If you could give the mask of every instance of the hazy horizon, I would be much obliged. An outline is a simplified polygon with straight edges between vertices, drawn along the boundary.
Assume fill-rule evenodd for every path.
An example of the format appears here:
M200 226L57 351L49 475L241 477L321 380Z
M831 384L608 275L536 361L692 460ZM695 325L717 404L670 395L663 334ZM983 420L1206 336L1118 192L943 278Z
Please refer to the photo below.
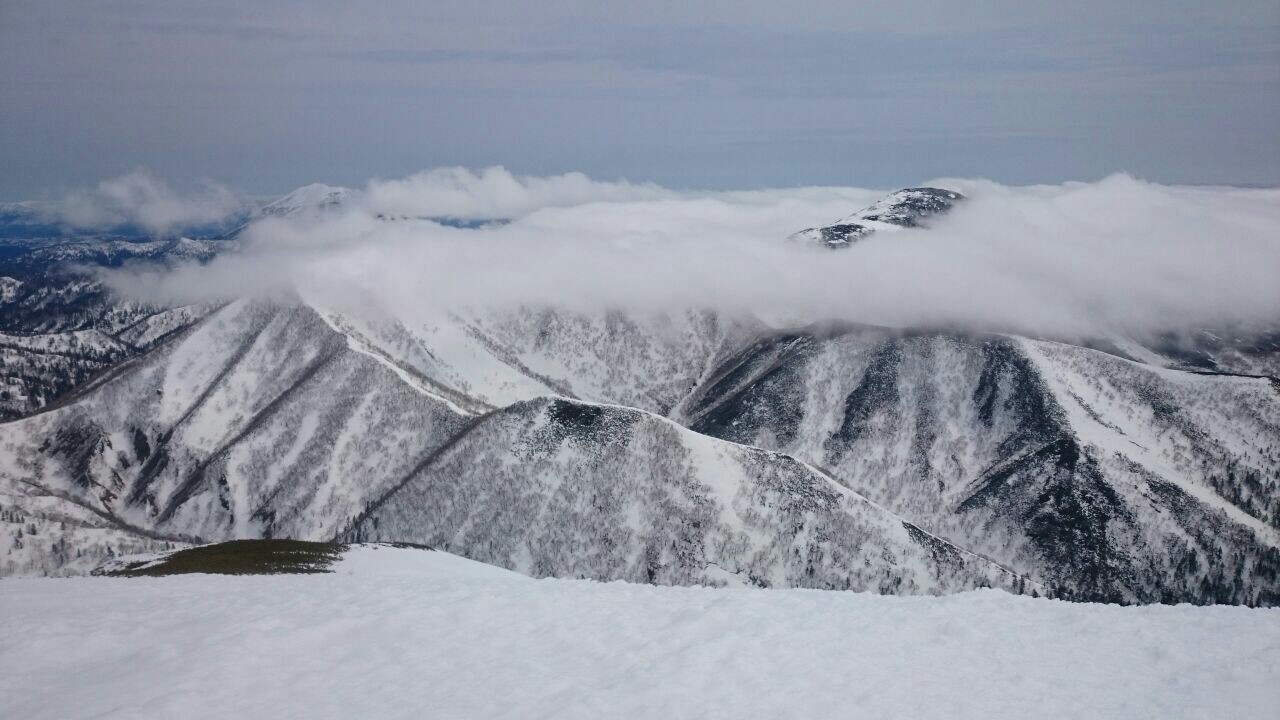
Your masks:
M813 183L707 186L668 184L642 178L590 175L571 169L546 175L518 173L501 164L486 166L448 166L420 169L405 176L417 175L437 171L463 171L479 175L491 171L507 172L522 178L552 177L562 175L583 175L594 182L658 186L671 191L702 193L845 188L872 189L887 192L905 188L927 186L948 178L998 184L1013 188L1095 183L1120 174L1157 185L1190 188L1224 188L1246 190L1280 190L1280 180L1272 183L1193 182L1165 183L1122 168L1096 177L1083 177L1015 183L1007 183L985 176L937 176L909 182L881 185L861 183ZM102 196L104 187L123 182L136 182L138 178L146 178L149 193L161 193L176 201L228 194L247 209L253 203L268 203L309 185L328 185L336 188L357 190L370 184L394 181L395 177L377 176L359 179L348 183L317 179L264 191L251 192L239 186L208 177L178 179L162 176L149 168L140 166L122 173L81 184L45 188L35 194L26 196L0 197L0 203L15 204L34 203L47 208L55 208L87 197ZM77 225L83 228L100 227L97 222Z
M940 176L982 178L1009 185L1098 180L1120 171L1161 184L1280 186L1280 5L1271 0L1243 0L1210 6L1186 0L1168 2L1045 4L997 0L954 7L913 0L856 3L814 1L782 7L766 2L650 3L641 8L607 3L389 2L357 7L338 2L272 3L141 0L55 3L12 0L0 6L0 128L0 199L55 197L143 167L185 191L205 177L251 195L276 195L311 182L356 186L369 178L402 177L425 168L502 166L519 175L544 176L580 171L598 179L652 182L678 189L737 189L826 185L893 188Z

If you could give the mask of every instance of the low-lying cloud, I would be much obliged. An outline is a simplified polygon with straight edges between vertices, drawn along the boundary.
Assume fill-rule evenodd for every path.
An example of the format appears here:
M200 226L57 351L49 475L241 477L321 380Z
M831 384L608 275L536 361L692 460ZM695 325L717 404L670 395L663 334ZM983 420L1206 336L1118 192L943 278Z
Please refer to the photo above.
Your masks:
M565 207L603 201L626 202L677 198L680 194L650 183L610 182L594 181L580 172L546 177L518 177L501 167L492 167L477 171L465 168L452 167L427 170L402 179L369 181L362 199L364 207L373 212L394 217L398 216L480 218L515 218L546 207Z
M1160 186L1119 174L1097 182L1013 188L981 180L941 179L930 184L960 191L969 198L927 228L880 232L846 250L833 251L786 241L795 230L833 222L881 197L884 191L849 188L805 188L724 193L675 191L654 186L596 182L577 174L546 178L518 178L500 171L430 171L399 181L375 181L339 210L257 221L245 232L243 249L202 266L111 273L108 278L117 289L147 301L192 302L295 289L309 300L352 309L370 304L410 320L456 309L549 305L585 310L621 307L648 310L699 307L802 322L836 320L903 326L955 326L1074 337L1280 321L1280 191ZM438 215L516 218L502 226L466 231L415 217Z
M197 191L186 193L176 191L162 179L144 168L100 182L95 188L74 191L42 208L50 219L78 229L100 229L107 230L129 226L140 228L153 236L162 237L190 228L222 224L244 214L248 207L244 198L225 186L207 181Z

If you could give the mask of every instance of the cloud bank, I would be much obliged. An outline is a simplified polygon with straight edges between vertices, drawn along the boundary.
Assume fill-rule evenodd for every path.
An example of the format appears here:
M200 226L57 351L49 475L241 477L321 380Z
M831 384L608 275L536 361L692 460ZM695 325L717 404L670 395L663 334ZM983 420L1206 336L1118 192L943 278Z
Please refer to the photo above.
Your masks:
M1280 191L1161 186L1120 174L1096 182L1014 188L982 180L940 179L928 184L962 191L969 199L927 228L877 233L847 250L832 251L786 241L795 230L833 222L879 198L885 191L854 188L803 188L726 193L677 191L650 185L595 182L579 174L521 179L497 168L477 173L454 170L423 172L400 181L374 181L338 209L254 222L244 234L244 248L204 266L113 272L106 277L116 289L143 300L171 302L207 301L295 289L308 299L349 309L370 306L412 320L456 309L551 305L581 310L710 308L801 322L835 320L902 326L952 326L1066 337L1280 322ZM436 215L516 218L507 225L476 230L453 229L422 218Z
M518 177L501 167L492 167L477 171L458 167L432 169L401 179L369 181L362 199L364 207L373 212L393 216L440 216L466 218L506 218L519 217L542 208L575 206L593 202L628 202L677 198L680 194L650 183L608 182L594 181L582 173L570 173L546 177Z
M225 186L207 181L196 192L180 193L150 171L141 169L101 182L91 189L74 191L42 208L49 219L78 229L112 229L133 225L155 236L166 236L189 228L222 224L244 214L248 207L244 198Z

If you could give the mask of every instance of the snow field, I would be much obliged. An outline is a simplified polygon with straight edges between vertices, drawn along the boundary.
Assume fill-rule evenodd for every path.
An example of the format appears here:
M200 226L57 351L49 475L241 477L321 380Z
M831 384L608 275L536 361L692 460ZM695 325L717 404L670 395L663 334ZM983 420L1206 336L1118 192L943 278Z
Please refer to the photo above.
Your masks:
M1280 610L1233 607L1123 607L1056 602L984 590L943 597L897 597L825 591L679 588L563 580L535 580L443 553L364 546L352 550L328 575L236 577L193 575L153 579L10 579L0 585L0 718L43 718L563 718L994 717L1272 718L1280 702Z

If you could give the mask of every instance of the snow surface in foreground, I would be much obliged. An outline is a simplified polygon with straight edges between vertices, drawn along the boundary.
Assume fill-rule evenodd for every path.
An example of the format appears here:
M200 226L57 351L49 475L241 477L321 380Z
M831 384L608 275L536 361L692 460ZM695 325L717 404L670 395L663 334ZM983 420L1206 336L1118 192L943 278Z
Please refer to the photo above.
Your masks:
M331 575L238 577L193 575L152 579L12 579L0 584L0 718L163 718L810 717L1125 717L1272 718L1280 702L1280 610L1191 606L1127 608L1036 600L988 590L944 597L892 597L825 591L680 588L531 579L442 553L369 547L352 549Z

